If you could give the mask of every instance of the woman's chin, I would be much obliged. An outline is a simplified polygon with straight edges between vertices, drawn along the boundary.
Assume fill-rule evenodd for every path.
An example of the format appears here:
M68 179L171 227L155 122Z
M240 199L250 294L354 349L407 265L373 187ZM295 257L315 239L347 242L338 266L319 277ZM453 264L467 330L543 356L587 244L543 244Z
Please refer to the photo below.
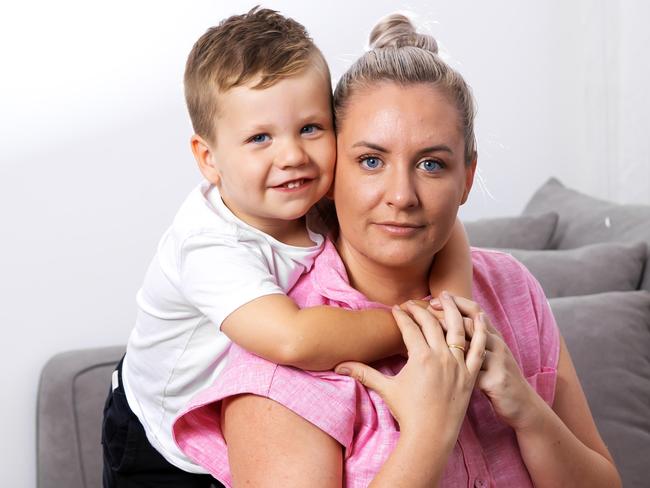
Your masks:
M433 260L434 255L433 250L428 249L420 244L410 243L399 243L399 245L392 245L388 244L378 249L371 253L370 258L377 263L390 268L397 268L412 269L413 267L426 266L430 265Z

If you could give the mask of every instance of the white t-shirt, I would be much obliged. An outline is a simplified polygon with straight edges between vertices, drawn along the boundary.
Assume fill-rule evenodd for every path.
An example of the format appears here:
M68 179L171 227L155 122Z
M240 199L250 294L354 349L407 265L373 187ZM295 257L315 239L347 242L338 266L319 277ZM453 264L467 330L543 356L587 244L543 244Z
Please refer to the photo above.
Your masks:
M173 440L171 426L177 414L194 394L213 383L224 366L224 359L231 342L220 330L223 320L236 309L256 298L271 294L286 293L311 266L322 248L324 237L309 231L314 246L300 247L285 244L241 221L226 207L214 186L204 182L192 191L180 208L171 226L163 236L137 296L138 313L134 329L129 338L122 374L123 382L129 406L141 422L152 445L172 464L188 472L205 473L204 469L190 461L177 447Z

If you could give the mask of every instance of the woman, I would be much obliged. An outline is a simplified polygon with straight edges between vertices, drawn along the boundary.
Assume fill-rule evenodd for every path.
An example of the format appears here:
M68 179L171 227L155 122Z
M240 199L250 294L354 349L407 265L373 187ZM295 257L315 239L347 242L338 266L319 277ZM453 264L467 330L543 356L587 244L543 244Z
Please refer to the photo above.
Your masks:
M473 250L475 302L443 295L432 305L445 311L442 326L430 312L410 305L408 312L394 311L409 351L409 361L394 357L371 367L355 363L339 364L336 372L354 377L364 386L332 373L310 373L273 365L233 347L231 362L218 387L203 393L179 421L175 430L180 447L226 484L265 486L362 486L538 486L620 486L620 479L595 426L569 356L538 283L515 260L501 253ZM371 35L372 50L355 63L339 82L335 94L338 141L338 157L333 194L340 230L291 294L300 305L332 304L352 308L388 305L427 295L427 270L449 236L458 209L471 189L476 163L473 123L474 111L471 94L462 77L438 58L435 39L416 33L407 18L395 14L376 26ZM464 326L461 314L471 319ZM468 345L463 328L472 339Z

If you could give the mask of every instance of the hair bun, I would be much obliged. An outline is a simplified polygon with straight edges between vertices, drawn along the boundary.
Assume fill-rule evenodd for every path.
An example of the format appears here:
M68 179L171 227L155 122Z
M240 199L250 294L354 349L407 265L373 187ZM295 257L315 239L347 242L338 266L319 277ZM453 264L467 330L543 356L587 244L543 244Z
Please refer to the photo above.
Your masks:
M381 19L375 26L370 33L369 42L371 49L384 48L389 47L398 48L410 46L420 48L434 53L438 53L438 46L434 37L426 34L418 33L410 19L405 15L397 13L393 13Z

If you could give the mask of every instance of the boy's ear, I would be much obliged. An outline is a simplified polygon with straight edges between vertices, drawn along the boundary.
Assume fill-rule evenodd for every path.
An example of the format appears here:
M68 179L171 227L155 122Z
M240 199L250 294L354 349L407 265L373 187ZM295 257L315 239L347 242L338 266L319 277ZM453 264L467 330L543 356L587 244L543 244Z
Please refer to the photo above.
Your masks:
M191 149L197 163L200 171L205 178L211 183L215 185L218 185L220 178L220 173L217 167L215 159L215 155L209 144L201 136L194 134L190 140Z
M462 205L466 202L473 184L477 163L477 152L474 152L474 155L470 164L466 166L465 185L463 195L461 200L460 205Z

